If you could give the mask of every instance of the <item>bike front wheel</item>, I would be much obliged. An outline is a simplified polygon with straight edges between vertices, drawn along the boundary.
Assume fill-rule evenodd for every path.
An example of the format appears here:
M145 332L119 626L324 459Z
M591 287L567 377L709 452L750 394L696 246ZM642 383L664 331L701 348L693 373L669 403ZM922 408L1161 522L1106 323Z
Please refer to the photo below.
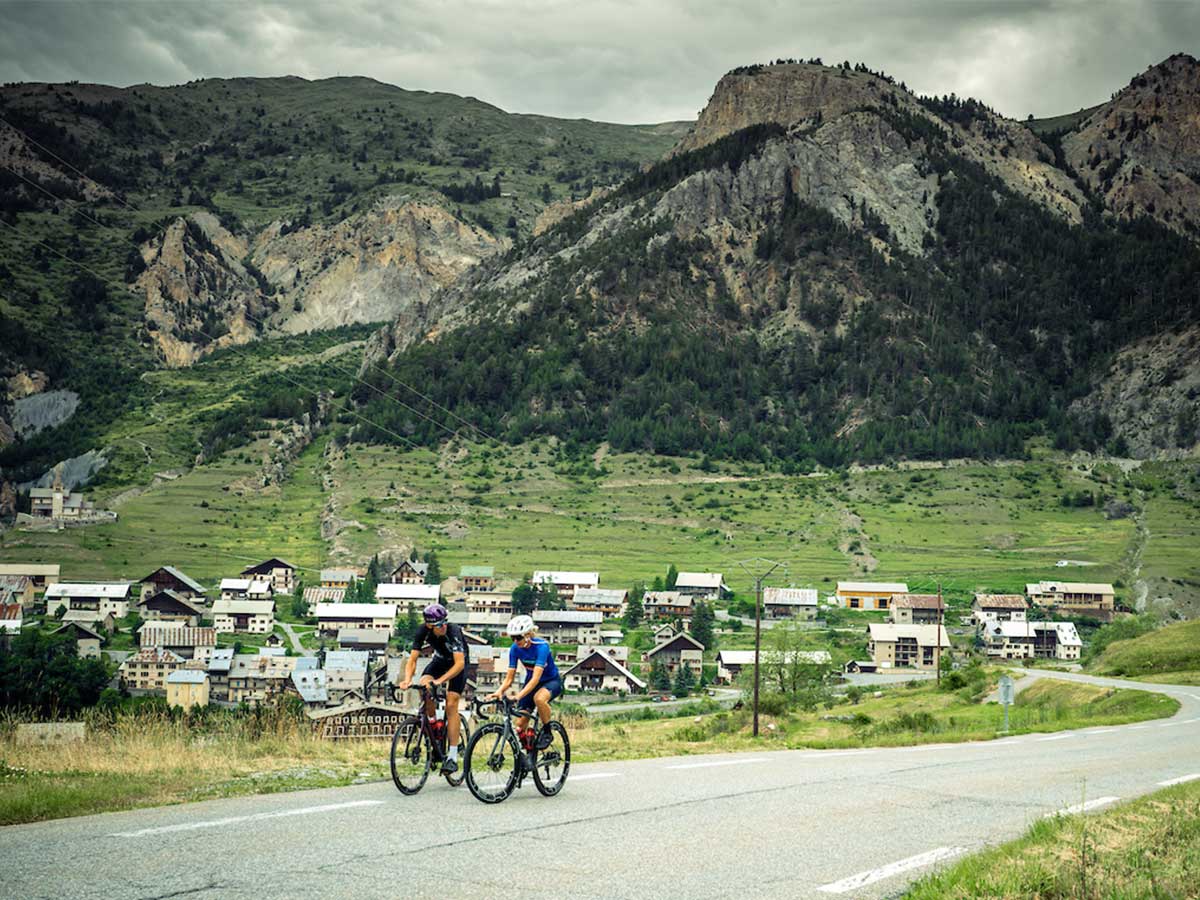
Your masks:
M492 804L501 802L509 797L515 787L520 770L520 748L514 736L502 723L490 723L480 728L471 736L466 753L465 778L468 787L473 796L482 802Z
M429 739L421 727L421 720L415 716L408 716L398 727L393 738L390 757L391 770L394 783L403 794L412 795L420 791L428 777L431 764L431 757Z
M565 728L559 721L550 721L549 726L553 741L545 750L537 750L533 763L533 778L538 791L545 796L553 796L561 790L565 783L570 765L570 742Z

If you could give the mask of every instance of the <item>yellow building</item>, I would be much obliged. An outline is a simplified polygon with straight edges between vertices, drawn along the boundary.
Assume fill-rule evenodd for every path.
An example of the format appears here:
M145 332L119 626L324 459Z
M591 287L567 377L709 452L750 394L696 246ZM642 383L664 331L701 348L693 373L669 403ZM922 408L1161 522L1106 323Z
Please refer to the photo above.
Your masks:
M208 706L210 687L207 672L193 669L178 669L166 677L166 698L168 706L179 706L186 710L196 706Z
M892 598L896 595L909 593L907 583L844 582L840 581L837 584L836 596L841 606L850 609L872 609L885 610L890 608Z

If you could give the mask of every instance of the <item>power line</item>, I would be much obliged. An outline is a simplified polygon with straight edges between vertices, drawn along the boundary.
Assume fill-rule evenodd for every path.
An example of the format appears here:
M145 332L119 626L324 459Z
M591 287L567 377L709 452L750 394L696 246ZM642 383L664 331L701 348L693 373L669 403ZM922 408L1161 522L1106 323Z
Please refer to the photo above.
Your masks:
M103 275L46 243L35 238L32 242L47 249L66 260L78 266L98 278L124 290L129 290L129 286L122 284L111 278ZM400 440L414 449L422 449L418 444L386 427L363 416L351 409L346 409L352 416ZM306 386L287 375L286 370L280 369L275 373L302 391L307 390ZM209 339L215 346L217 339L198 327L196 331ZM0 217L0 223L19 233L19 228ZM238 345L230 344L228 349L242 353Z
M364 380L350 370L334 365L335 370L366 386L383 397L391 400L410 412L441 428L453 437L458 437L458 432L411 406L379 389L374 385ZM80 205L69 199L59 197L41 185L27 178L7 165L0 162L0 167L5 169L58 202ZM82 209L75 208L77 213L100 228L108 227ZM243 317L254 322L259 326L264 328L268 325L264 320L258 319L246 310L242 310ZM166 271L186 281L187 275L160 261L160 263ZM135 249L139 246L130 238L126 238Z
M364 360L368 366L378 371L398 385L410 391L420 397L432 406L440 410L467 427L472 429L485 438L496 442L496 438L477 426L450 410L416 388L398 378L393 374L369 361ZM75 167L36 141L23 131L1 117L1 122L30 142L91 183L111 193L121 204L132 212L139 213L138 209L129 203L122 197L98 182L93 178ZM5 164L4 168L41 190L60 202L71 202L57 197L40 185L31 181ZM318 327L329 322L334 314L330 314L317 323ZM89 216L87 217L101 227L106 227ZM449 433L457 434L446 428ZM429 419L444 428L441 424ZM411 407L405 407L413 411Z

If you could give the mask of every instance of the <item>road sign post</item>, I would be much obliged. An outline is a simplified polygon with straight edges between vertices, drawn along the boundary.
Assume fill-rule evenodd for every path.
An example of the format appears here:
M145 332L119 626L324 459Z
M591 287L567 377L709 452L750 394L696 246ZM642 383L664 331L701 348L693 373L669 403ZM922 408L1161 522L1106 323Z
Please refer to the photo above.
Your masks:
M1003 732L1007 733L1009 730L1009 706L1013 703L1015 692L1015 686L1012 678L1008 675L1003 675L999 681L999 691L1000 701L1003 707L1004 713L1004 721Z

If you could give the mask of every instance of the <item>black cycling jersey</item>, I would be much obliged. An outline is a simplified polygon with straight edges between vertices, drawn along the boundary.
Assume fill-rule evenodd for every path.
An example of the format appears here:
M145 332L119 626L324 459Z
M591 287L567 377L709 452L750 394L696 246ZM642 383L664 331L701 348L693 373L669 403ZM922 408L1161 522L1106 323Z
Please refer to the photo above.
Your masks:
M412 651L419 651L427 645L433 649L434 657L452 661L454 653L463 653L464 662L469 662L469 646L462 627L454 624L447 625L445 636L439 636L427 625L423 624L417 631L413 638Z

